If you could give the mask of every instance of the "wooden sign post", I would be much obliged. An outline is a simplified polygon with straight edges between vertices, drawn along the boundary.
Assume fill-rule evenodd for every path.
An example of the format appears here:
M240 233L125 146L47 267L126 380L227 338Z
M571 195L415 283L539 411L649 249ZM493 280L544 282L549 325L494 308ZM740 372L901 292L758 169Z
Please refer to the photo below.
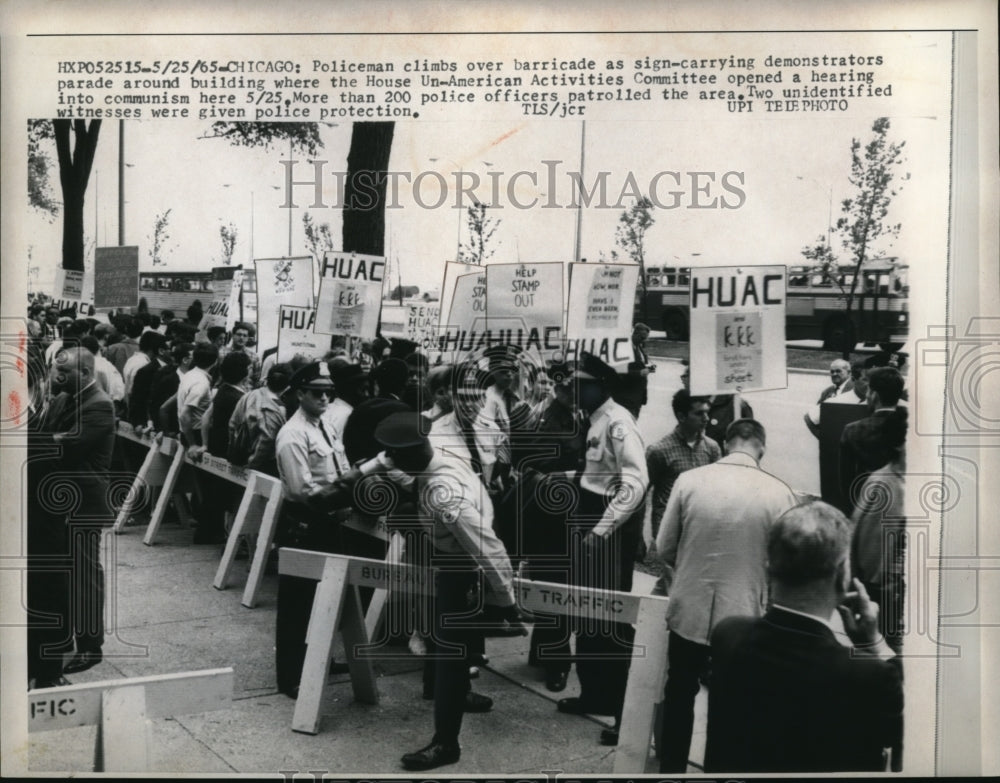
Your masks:
M150 720L230 708L232 700L233 671L230 667L203 671L106 681L32 690L28 695L28 728L31 733L92 725L98 726L95 746L95 772L148 772L150 760Z

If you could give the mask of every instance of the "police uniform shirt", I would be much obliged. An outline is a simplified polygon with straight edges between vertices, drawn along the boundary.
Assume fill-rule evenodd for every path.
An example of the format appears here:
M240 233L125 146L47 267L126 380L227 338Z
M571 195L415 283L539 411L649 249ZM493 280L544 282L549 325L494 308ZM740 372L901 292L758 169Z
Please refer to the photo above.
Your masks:
M344 427L354 407L339 397L332 400L322 415L322 418L331 436L341 440L343 435Z
M435 550L446 555L468 555L483 570L489 589L487 601L502 606L514 605L514 600L511 565L504 546L493 530L493 506L480 479L465 462L436 450L434 457L418 478L421 514L432 524L431 536Z
M305 503L308 497L334 481L340 475L350 469L341 442L326 429L326 437L321 427L320 418L309 416L300 407L278 432L276 443L276 455L279 472L286 495L293 502Z
M471 463L473 458L469 451L468 439L456 420L456 415L454 411L432 420L429 439L436 449L447 451ZM485 467L495 464L503 435L496 424L481 416L477 416L473 428L472 437L477 449L480 465Z
M585 468L580 480L582 489L604 496L613 488L617 490L600 521L592 530L596 535L607 536L627 521L634 510L643 502L648 482L644 445L635 420L626 409L609 398L591 414L586 446Z

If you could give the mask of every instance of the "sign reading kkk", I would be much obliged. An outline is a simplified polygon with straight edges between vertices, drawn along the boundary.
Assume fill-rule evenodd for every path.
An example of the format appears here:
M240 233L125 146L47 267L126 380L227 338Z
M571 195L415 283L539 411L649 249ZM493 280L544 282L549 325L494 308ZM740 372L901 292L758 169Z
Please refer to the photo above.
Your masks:
M376 334L382 295L385 261L384 257L327 251L321 266L320 285L315 332L332 335L345 335L373 339Z
M720 394L787 387L785 335L786 273L784 266L696 267L691 270L690 305L691 392L696 395Z

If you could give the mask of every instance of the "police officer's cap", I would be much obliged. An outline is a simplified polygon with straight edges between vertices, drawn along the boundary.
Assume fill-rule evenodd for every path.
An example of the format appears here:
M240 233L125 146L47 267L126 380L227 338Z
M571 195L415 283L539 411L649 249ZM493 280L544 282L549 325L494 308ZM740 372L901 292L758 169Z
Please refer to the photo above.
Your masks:
M583 352L573 377L582 380L593 380L605 383L613 383L617 378L617 373L614 369L599 358L589 353Z
M426 442L427 438L423 431L425 418L416 412L406 411L391 414L381 421L375 429L374 436L379 443L388 448L406 448L420 445Z
M289 386L294 389L317 389L332 390L334 385L326 362L315 361L303 366L294 373L290 379Z

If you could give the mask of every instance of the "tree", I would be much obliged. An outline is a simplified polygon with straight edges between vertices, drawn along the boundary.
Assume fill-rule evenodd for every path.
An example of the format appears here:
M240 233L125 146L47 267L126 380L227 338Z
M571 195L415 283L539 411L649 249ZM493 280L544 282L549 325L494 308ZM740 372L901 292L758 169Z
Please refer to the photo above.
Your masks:
M863 266L870 261L884 256L887 248L899 234L901 223L888 223L889 205L902 188L901 184L910 178L909 172L897 177L896 169L905 161L903 154L904 142L890 142L888 138L890 122L886 117L875 119L872 128L872 138L864 145L855 137L851 144L851 172L848 178L856 193L841 203L842 216L838 218L835 229L842 234L842 245L849 255L847 266L851 269L849 288L845 288L839 281L841 268L833 251L821 237L815 246L803 248L802 255L813 263L814 272L822 273L839 286L845 299L845 314L837 329L837 339L831 343L843 351L844 359L848 358L855 341L854 321L852 314ZM872 248L881 239L890 240L874 253Z
M204 139L223 139L234 145L268 150L280 144L290 143L293 151L314 157L323 146L319 133L319 125L315 123L221 122L214 122L207 133L197 138Z
M469 240L461 247L458 260L462 263L481 265L495 253L495 248L489 246L491 239L502 221L498 219L487 217L486 212L487 206L477 199L474 204L467 209L467 224L469 232Z
M386 175L394 132L394 122L356 122L353 126L351 143L347 158L347 176L345 184L342 230L342 247L344 251L381 256L385 254L385 197L387 181Z
M52 161L47 150L54 143L54 130L50 120L28 120L28 189L29 205L44 214L47 220L52 221L59 212L59 203L53 198L49 174L52 166Z
M225 266L231 264L237 238L237 229L231 222L227 225L220 225L219 230L222 247L222 262Z
M52 141L55 145L62 196L63 228L62 265L64 269L84 271L84 235L83 206L101 126L101 120L29 120L28 190L29 205L53 217L58 214L59 204L52 199L49 183L51 161L45 147Z
M154 229L152 237L147 237L150 241L150 255L153 266L165 264L165 256L173 250L166 250L166 243L170 239L170 235L167 230L170 216L172 209L167 209L165 212L158 214L154 222Z
M328 223L316 223L309 212L305 212L302 216L303 227L306 240L306 246L319 268L326 251L333 250L333 241L330 227Z
M645 259L644 246L645 234L655 221L652 214L653 204L649 198L644 197L639 199L629 208L623 211L616 230L616 243L628 256L635 263L639 265L639 283L641 295L643 319L648 324L649 316L646 289Z

